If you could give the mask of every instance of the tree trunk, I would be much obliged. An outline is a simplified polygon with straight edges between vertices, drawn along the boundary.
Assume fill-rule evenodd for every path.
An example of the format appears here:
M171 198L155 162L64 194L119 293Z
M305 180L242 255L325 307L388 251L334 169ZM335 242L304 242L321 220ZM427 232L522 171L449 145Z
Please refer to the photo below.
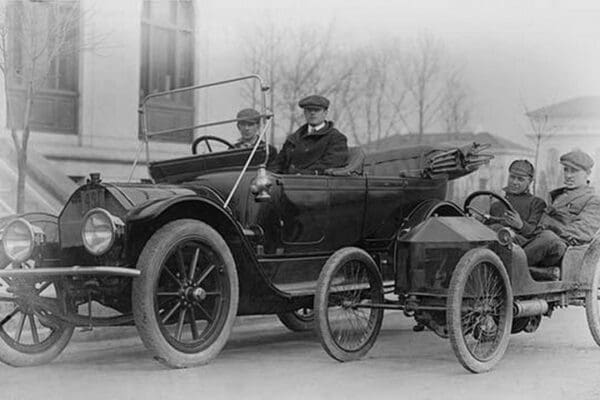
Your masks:
M17 181L17 213L23 213L25 209L25 190L27 171L27 158L28 142L30 134L30 119L33 100L33 86L31 82L27 88L25 108L23 122L23 133L20 146L16 146L18 174ZM16 134L12 136L16 140Z

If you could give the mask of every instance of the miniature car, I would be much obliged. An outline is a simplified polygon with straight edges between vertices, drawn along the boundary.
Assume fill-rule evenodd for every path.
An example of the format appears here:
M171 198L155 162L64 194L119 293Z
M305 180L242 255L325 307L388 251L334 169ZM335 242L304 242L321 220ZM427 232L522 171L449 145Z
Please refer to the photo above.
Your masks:
M484 203L500 202L506 209L515 210L504 198L487 191L477 191L467 197L463 208L454 215L447 213L424 216L419 207L413 209L400 229L390 250L395 279L391 290L387 290L377 263L366 250L356 247L345 247L333 254L322 269L317 288L314 307L318 334L323 347L330 356L339 361L350 361L363 357L373 345L380 330L385 309L400 310L417 321L416 330L427 328L443 338L449 338L453 351L464 368L474 373L485 372L494 367L505 353L511 333L535 331L540 325L542 316L550 316L555 309L571 306L585 306L589 329L596 343L600 346L600 313L599 306L600 266L600 232L590 244L568 248L556 278L528 266L525 252L514 240L515 236L509 227L495 232L483 223L491 216L476 203L479 198L492 198Z
M142 341L156 360L175 368L204 364L216 357L227 341L236 315L277 314L285 325L295 331L312 329L314 318L312 311L317 280L324 264L339 249L354 245L364 250L386 282L392 282L400 269L401 251L398 238L405 227L435 215L462 216L460 208L444 200L449 179L469 173L489 159L476 144L462 149L434 149L422 146L366 158L359 148L352 149L347 166L327 171L324 175L291 175L270 173L266 168L273 152L258 141L254 148L195 154L199 143L217 140L231 149L231 144L220 138L202 136L193 141L193 155L174 159L148 162L152 183L107 183L96 172L73 193L58 216L36 213L16 217L2 228L0 264L0 360L15 367L47 363L60 354L70 340L75 327L87 328L135 324ZM142 140L147 147L154 136L236 121L209 122L191 127L151 132L146 128L145 105L149 99L172 92L150 94L142 105ZM250 76L177 90L194 90L256 78L264 92L269 89L259 76ZM267 131L271 116L263 105L262 139L268 140ZM377 177L377 172L391 165L396 172ZM94 303L99 303L113 314L97 313Z

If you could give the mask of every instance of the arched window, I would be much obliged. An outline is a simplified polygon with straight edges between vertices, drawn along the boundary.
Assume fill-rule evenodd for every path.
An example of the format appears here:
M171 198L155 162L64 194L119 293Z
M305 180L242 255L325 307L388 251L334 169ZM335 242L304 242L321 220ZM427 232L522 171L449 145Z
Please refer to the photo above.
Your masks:
M145 0L143 4L142 21L140 99L149 94L192 85L194 81L193 77L194 55L194 15L193 4L191 0ZM166 97L155 98L148 108L148 128L153 131L183 126L192 124L193 118L193 95L190 91ZM177 141L191 141L191 132L178 136Z

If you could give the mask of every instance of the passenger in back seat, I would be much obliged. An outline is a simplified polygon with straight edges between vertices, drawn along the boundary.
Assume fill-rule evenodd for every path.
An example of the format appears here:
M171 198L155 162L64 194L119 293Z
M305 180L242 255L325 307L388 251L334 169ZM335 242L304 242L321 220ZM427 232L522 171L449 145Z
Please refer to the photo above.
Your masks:
M525 245L524 249L530 266L550 267L559 265L568 245L580 245L590 243L595 233L600 229L600 197L594 194L594 188L589 185L589 176L594 163L593 159L586 152L575 150L560 156L560 162L563 166L563 173L565 186L554 190L550 192L551 205L545 209L533 239Z

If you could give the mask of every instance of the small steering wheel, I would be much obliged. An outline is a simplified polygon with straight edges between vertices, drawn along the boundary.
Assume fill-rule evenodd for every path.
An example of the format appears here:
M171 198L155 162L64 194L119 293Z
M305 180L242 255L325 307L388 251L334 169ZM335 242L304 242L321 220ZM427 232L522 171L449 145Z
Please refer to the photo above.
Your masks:
M216 136L206 135L197 138L193 141L192 146L192 152L193 154L197 154L197 146L202 142L206 142L207 147L210 152L213 152L212 148L210 145L210 141L215 141L223 144L227 146L229 150L234 148L234 147L231 143L226 140Z
M486 221L493 222L501 222L505 219L501 217L496 217L482 211L476 207L471 205L472 201L477 197L486 196L493 198L497 200L508 210L516 214L516 211L512 205L503 197L493 192L489 191L475 191L468 196L465 201L463 209L465 214L473 216L474 215L478 215Z

